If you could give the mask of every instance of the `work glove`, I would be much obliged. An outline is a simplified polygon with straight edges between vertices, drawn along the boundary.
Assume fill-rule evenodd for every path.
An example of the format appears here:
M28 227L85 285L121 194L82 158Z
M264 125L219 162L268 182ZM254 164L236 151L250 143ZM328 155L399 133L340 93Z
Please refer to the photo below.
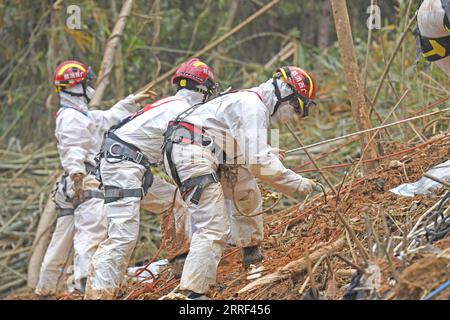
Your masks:
M279 159L281 161L283 161L285 159L286 155L286 151L283 149L278 148L274 147L272 147L271 150L272 153L276 155Z
M297 191L300 195L307 195L316 189L316 184L313 180L306 178L301 178L300 181Z
M74 196L73 198L75 203L82 203L84 200L84 181L85 175L82 173L75 173L70 176L72 181L72 189L74 192Z
M137 105L138 104L146 100L152 99L152 98L156 97L156 93L153 91L149 89L145 90L147 91L143 91L138 93L134 96L134 101Z

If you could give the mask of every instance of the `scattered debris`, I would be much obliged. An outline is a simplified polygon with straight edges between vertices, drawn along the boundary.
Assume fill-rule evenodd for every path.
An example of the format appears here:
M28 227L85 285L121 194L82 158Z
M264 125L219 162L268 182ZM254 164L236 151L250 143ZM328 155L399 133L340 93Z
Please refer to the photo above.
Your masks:
M168 260L164 259L152 263L142 272L137 276L135 275L140 271L141 271L143 267L129 267L127 270L127 274L130 279L135 282L149 283L153 282L155 277L157 277L161 270L163 268L169 265L169 264Z
M450 210L449 191L442 185L430 195L416 195L412 197L403 197L388 191L401 184L419 180L427 170L448 161L450 154L450 134L438 136L405 154L399 154L398 161L404 165L388 167L389 160L381 165L380 169L361 178L349 177L338 190L339 198L328 193L326 202L321 194L309 198L302 211L297 204L287 209L264 215L266 240L261 247L265 260L248 274L242 264L241 249L232 247L226 250L218 269L217 285L210 294L215 299L442 299L450 299L450 289L447 282L450 278L450 238L448 234L448 217ZM128 281L119 298L126 299L182 299L175 289L180 282L172 273L152 268L164 268L165 260L152 264L151 271L159 271L155 282L150 274L142 273L136 281ZM76 299L73 295L60 295L57 299ZM13 256L19 254L18 247L11 247ZM137 269L130 269L130 277ZM13 298L22 298L16 294ZM383 186L378 185L383 180Z
M261 266L257 267L254 265L250 265L249 269L251 269L246 273L249 275L245 278L248 280L254 280L261 277L262 276L262 272L265 270L264 266Z
M424 195L428 195L434 190L442 187L442 184L436 181L426 177L422 177L421 179L413 183L406 183L392 189L390 191L396 194L403 196L407 196L412 197L420 194ZM426 172L428 174L434 177L438 178L442 180L446 180L450 179L450 160L447 161L436 166Z

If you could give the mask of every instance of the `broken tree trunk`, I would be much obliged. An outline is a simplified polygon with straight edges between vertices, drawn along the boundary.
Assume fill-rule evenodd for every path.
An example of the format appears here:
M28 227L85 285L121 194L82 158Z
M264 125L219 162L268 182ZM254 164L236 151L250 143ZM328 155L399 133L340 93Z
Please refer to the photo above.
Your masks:
M28 265L28 279L27 284L29 288L35 289L37 285L39 279L39 275L41 266L46 250L50 241L51 231L51 226L53 222L56 215L56 206L54 202L51 197L49 197L40 219L37 229L35 238L32 247L32 251Z
M252 291L264 285L270 284L287 279L293 274L297 274L302 272L306 270L307 266L307 259L303 257L299 259L291 262L284 266L280 268L275 272L271 274L265 276L252 282L240 290L239 290L238 294L240 294ZM317 250L309 255L310 263L315 263L323 256L340 250L344 247L345 243L345 237L342 237L337 240L331 244Z
M337 35L340 48L341 58L343 63L347 88L352 108L352 113L359 130L369 129L372 127L369 116L367 102L365 98L363 85L360 80L359 69L354 46L346 2L345 0L331 0ZM364 160L377 158L376 142L369 142L369 134L361 135L360 145L361 143L361 150L367 150L360 155ZM378 162L368 162L364 164L364 170L366 173L371 170L377 168Z
M114 26L112 33L107 42L101 66L98 77L96 90L93 98L89 105L94 106L98 106L102 100L105 90L109 83L109 76L112 70L114 63L114 59L116 51L119 45L120 38L122 37L125 26L133 5L133 0L125 0L123 4L117 21Z

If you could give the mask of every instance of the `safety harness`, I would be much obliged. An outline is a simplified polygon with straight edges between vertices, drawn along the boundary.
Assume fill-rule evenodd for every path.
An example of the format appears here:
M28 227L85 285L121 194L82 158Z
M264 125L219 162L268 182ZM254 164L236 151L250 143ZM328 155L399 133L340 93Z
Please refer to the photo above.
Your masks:
M124 189L116 186L108 185L104 185L105 193L105 204L113 202L123 198L134 197L143 198L153 183L153 176L150 169L152 165L147 158L138 147L123 140L114 133L118 129L137 117L154 108L174 101L182 101L175 97L174 99L163 100L159 100L147 106L122 120L117 124L111 127L105 134L100 152L95 159L97 163L96 172L97 179L102 183L100 168L100 161L103 157L108 163L116 163L124 161L129 161L141 165L146 169L143 178L141 188Z
M174 121L169 122L167 131L164 134L163 155L165 155L172 177L183 195L185 194L194 188L196 189L190 201L195 204L198 205L202 193L205 187L212 183L216 183L220 181L216 172L213 173L190 178L182 182L173 162L172 153L174 144L192 144L205 147L209 146L213 143L213 139L205 134L204 129L200 129L190 123L182 120L184 119L198 108L203 103L199 103L189 108L179 115L177 117Z
M58 218L66 216L73 215L76 208L81 204L90 199L95 198L104 199L104 194L102 191L94 190L85 190L83 193L83 201L77 202L71 198L67 194L67 181L68 173L64 173L61 178L57 185L54 191L54 196L58 188L58 184L63 184L63 193L65 194L67 202L71 202L73 204L73 208L58 208L59 210L57 217ZM66 109L72 109L83 114L84 116L89 117L89 114L81 109L74 106L70 106L61 104L59 109L55 115L55 119L59 116L62 111ZM84 163L85 167L86 175L90 174L95 175L95 166L87 162Z
M431 38L421 35L418 25L414 28L413 33L416 39L417 52L416 53L416 64L419 60L421 55L428 61L432 62L440 60L450 56L450 0L441 0L442 6L445 12L443 24L445 29L449 32L448 36L437 38Z
M97 165L97 177L101 183L100 159L104 157L106 161L112 163L116 163L124 161L129 161L143 166L146 170L143 179L141 188L123 189L119 187L108 185L104 185L105 193L105 204L113 202L123 198L132 197L137 197L142 199L145 195L153 182L153 176L150 170L151 164L142 152L135 146L124 141L115 134L112 130L106 133L99 155L96 157ZM111 159L115 159L118 161L111 161Z
M213 138L207 135L203 128L199 128L193 124L183 120L194 112L202 103L194 105L179 115L177 117L174 121L169 122L168 128L164 135L163 155L164 155L170 170L171 175L173 179L178 186L182 195L186 194L195 188L195 190L190 200L193 204L198 205L204 188L213 183L218 183L220 180L218 171L212 173L190 178L182 182L173 161L172 154L174 144L191 144L203 147L211 147L213 153L218 153L220 148L215 144ZM233 90L218 95L215 99L223 96L227 94L239 92L240 91ZM262 102L262 98L258 93L250 90L239 90L255 93Z
M59 210L57 217L58 218L66 216L73 215L77 207L88 200L95 198L104 199L104 192L97 190L85 190L83 193L83 200L80 202L72 198L67 195L67 183L68 173L64 173L58 183L54 192L54 197L59 187L58 184L61 184L63 192L66 197L66 201L73 203L73 208L58 208ZM85 162L85 169L87 175L95 175L95 168L91 163Z

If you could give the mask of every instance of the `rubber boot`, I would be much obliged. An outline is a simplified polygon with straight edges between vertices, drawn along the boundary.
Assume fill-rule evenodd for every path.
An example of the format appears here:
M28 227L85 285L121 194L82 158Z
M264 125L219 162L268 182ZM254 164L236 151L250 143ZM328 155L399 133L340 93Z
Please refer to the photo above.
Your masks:
M182 274L183 269L188 253L184 253L184 254L179 255L174 258L170 261L172 268L172 270L176 279L180 279Z
M184 293L187 299L194 300L212 300L209 297L204 294L200 294L192 291L186 290Z
M83 295L85 294L86 288L87 278L81 278L80 280L79 293Z
M253 264L253 265L258 263L262 261L264 258L260 251L259 246L252 246L250 247L244 247L242 251L243 251L243 266L246 268Z

